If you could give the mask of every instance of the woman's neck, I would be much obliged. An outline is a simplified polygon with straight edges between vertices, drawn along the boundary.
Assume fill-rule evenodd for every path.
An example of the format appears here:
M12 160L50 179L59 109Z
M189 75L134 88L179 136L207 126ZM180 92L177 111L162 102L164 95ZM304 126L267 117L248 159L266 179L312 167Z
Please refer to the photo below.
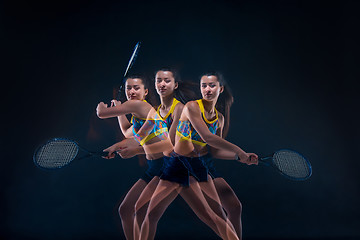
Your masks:
M211 101L207 101L209 100L202 99L202 100L204 107L205 111L209 113L213 113L215 111L215 107L217 100L218 99Z
M174 98L173 94L169 94L171 95L165 96L160 98L161 103L161 107L162 109L166 109L170 107L171 107L171 106L173 102L173 98Z

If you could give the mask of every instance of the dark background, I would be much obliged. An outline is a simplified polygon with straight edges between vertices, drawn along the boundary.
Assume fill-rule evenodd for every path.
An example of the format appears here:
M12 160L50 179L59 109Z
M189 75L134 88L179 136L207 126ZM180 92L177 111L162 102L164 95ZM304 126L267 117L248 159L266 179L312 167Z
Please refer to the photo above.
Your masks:
M91 150L100 150L115 142L120 136L115 120L98 120L94 113L98 102L111 100L113 87L120 82L135 43L142 40L142 48L132 71L150 74L163 65L179 67L183 79L197 81L202 72L213 68L222 71L232 88L235 100L232 110L229 139L247 151L265 155L281 148L291 148L303 153L313 164L313 176L306 182L292 182L265 167L243 165L230 161L216 161L216 165L242 201L244 239L360 239L359 132L358 61L359 1L207 1L202 3L194 1L132 1L126 2L74 1L70 3L59 1L9 1L1 3L2 79L1 200L0 210L1 214L0 235L1 239L124 239L116 209L128 190L144 170L136 158L127 160L117 159L106 161L97 158L75 162L59 171L42 171L34 166L32 156L34 149L46 140L53 137L70 137ZM165 213L158 226L157 239L217 239L216 235L197 218L179 197Z

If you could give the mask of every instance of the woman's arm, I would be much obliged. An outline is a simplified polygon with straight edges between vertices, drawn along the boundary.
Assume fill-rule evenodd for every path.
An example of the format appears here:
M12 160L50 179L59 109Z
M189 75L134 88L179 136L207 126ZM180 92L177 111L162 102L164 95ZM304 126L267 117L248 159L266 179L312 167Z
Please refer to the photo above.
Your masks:
M123 134L126 138L129 138L133 136L132 129L132 125L128 120L126 116L127 115L119 115L121 116L117 116L118 122L121 130ZM117 106L121 105L121 101L113 100L112 99L111 104L112 102L111 107L116 106Z
M238 155L233 152L222 149L218 149L216 148L212 147L210 148L211 156L218 159L227 160L237 160Z
M145 154L145 152L144 148L140 145L133 147L127 147L123 148L119 151L116 152L121 156L121 157L125 159L133 157L137 155Z
M108 105L102 102L99 103L96 109L98 117L102 119L110 118L128 114L132 113L134 115L141 118L146 118L151 108L151 105L145 102L138 100L129 100L124 103L120 105L112 107L108 107Z
M250 161L255 158L250 157L255 154L249 154L244 151L239 147L229 142L217 135L211 133L203 120L201 116L201 112L197 102L193 101L186 104L183 110L187 117L190 121L192 125L199 134L202 139L210 146L214 148L221 149L231 152L239 156L241 162L248 163L246 164L251 164Z
M123 158L130 158L136 155L143 154L145 153L143 147L136 142L136 140L132 137L133 138L128 138L116 143L109 147L103 150L104 152L108 152L108 156L104 158L111 158L115 157L115 152L116 152Z
M121 130L123 134L126 138L129 138L133 136L132 129L132 125L128 120L125 115L123 115L116 117L118 118L118 122Z
M237 154L231 151L226 150L212 147L210 147L210 150L212 157L219 159L226 160L234 160L238 158ZM216 132L216 135L222 138L223 138L224 119L223 115L220 113L218 113L219 125L219 126Z
M169 134L172 144L175 145L175 141L176 131L179 121L181 114L183 110L184 106L182 103L178 103L175 107L173 114L173 121L171 126L169 130Z

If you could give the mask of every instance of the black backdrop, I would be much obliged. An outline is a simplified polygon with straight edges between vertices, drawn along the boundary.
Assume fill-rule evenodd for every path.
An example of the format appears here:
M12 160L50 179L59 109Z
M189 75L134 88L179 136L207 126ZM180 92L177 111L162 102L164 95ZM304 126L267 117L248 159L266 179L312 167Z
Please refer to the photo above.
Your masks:
M216 165L236 192L243 204L244 239L360 239L359 168L358 64L358 49L359 3L354 1L207 1L202 3L194 1L133 1L116 3L95 1L76 1L69 3L60 1L34 2L9 1L2 3L1 20L3 57L2 84L2 119L1 214L0 236L4 239L124 239L116 209L123 196L144 170L136 158L126 160L116 159L107 161L98 159L74 162L69 167L56 171L45 172L33 166L32 155L37 145L52 137L71 137L90 149L100 150L119 139L119 131L114 120L100 120L95 117L95 107L99 101L111 101L113 87L120 81L133 47L138 40L143 42L142 49L132 71L150 74L157 68L165 65L179 68L183 79L197 81L200 74L211 68L223 72L232 89L235 99L232 109L230 132L228 139L246 150L263 155L280 148L291 148L300 151L312 162L314 174L307 182L292 182L263 167L247 166L235 162L217 160ZM217 239L215 234L196 218L180 197L169 208L159 223L156 239Z

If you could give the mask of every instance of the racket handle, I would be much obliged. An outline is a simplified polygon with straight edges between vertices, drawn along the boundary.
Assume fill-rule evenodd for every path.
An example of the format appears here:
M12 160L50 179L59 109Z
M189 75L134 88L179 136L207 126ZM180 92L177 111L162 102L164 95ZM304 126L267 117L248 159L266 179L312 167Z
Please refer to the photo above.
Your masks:
M119 88L116 95L115 99L119 101L122 100L120 99L123 93L123 85L124 87L123 83Z
M108 157L108 152L104 152L102 151L100 152L91 152L90 155L94 156L98 156L104 158ZM114 151L115 157L117 155Z
M261 158L259 157L258 159L259 163L263 164L267 166L268 166L272 165L267 161L266 160L270 158L266 157L268 158Z

